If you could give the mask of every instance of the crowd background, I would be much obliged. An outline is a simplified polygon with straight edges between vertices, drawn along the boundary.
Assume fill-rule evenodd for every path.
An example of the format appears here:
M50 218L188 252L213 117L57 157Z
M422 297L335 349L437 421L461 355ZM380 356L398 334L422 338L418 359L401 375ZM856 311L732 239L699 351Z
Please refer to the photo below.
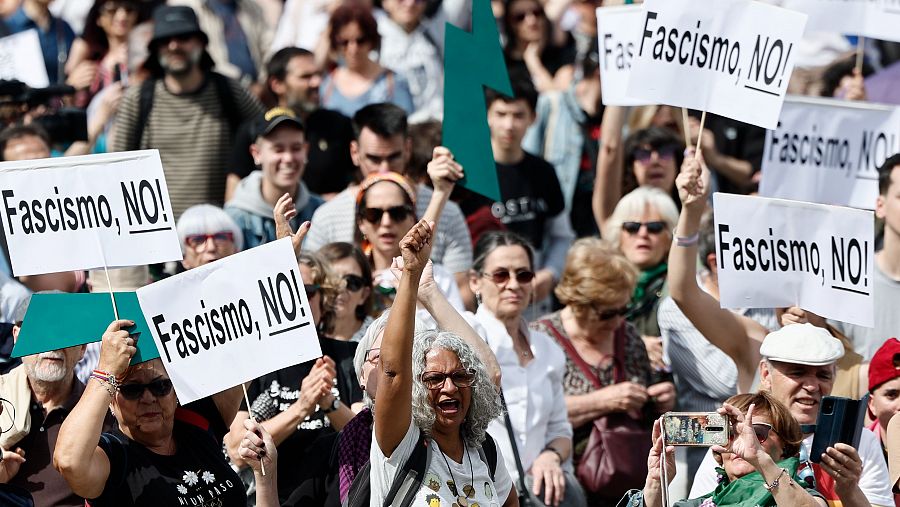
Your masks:
M15 505L261 505L339 505L350 497L356 474L371 474L373 504L386 494L404 459L415 455L417 426L433 437L436 456L414 505L512 505L513 499L554 506L613 505L628 491L630 505L660 505L661 456L668 456L671 497L695 499L683 505L744 505L735 491L753 490L752 502L768 505L900 505L900 418L900 268L900 153L879 167L879 195L873 202L878 248L874 278L875 328L847 325L798 308L721 310L710 192L753 194L759 185L765 130L709 113L702 131L698 114L662 105L627 108L603 105L595 8L624 3L616 0L491 0L514 95L486 91L487 118L502 200L495 202L455 185L467 172L442 145L444 25L470 29L472 0L0 0L0 36L36 29L52 90L34 90L14 81L0 81L0 160L8 161L154 148L159 149L184 255L183 262L111 270L112 288L130 290L279 238L292 237L324 356L251 381L247 403L237 388L180 407L161 361L126 368L135 344L125 321L112 322L101 342L17 359L10 356L32 292L107 292L107 277L80 271L13 278L5 248L0 263L0 504ZM900 43L864 39L864 65L856 67L856 37L810 32L799 47L789 93L900 105ZM813 467L808 451L821 399L827 394L867 399L867 424L858 449L839 443ZM664 449L657 417L670 410L721 412L734 420L737 438L725 449ZM600 433L626 427L634 438L598 444ZM373 416L378 389L386 390L391 418ZM458 363L459 369L435 377L422 368ZM605 449L610 473L597 473ZM454 485L471 474L468 488Z

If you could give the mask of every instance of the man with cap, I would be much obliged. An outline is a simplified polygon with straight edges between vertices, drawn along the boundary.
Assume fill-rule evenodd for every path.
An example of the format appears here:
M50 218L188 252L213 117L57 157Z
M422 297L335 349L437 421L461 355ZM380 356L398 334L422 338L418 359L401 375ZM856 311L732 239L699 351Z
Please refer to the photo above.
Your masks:
M225 206L225 210L235 221L242 231L246 249L276 240L276 228L273 213L280 199L288 194L297 213L291 219L294 230L304 222L311 219L314 211L324 202L321 197L310 192L301 179L306 165L308 147L305 139L303 123L290 108L276 107L268 111L257 120L255 142L249 147L252 157L261 170L252 172L240 182L233 197Z
M801 461L808 461L817 419L822 397L830 394L835 378L835 362L844 355L844 345L826 330L808 323L788 325L777 331L768 334L759 348L759 389L769 392L785 405L800 424L805 436L800 453ZM830 505L859 506L877 505L887 507L894 504L888 485L887 466L874 434L863 428L858 451L847 444L838 443L821 456L821 463L812 465L818 491L826 497ZM689 497L698 497L716 488L715 459L710 451L697 471Z
M187 208L195 204L206 203L221 204L224 198L225 186L225 165L234 134L239 124L262 113L262 106L238 82L212 71L213 61L206 49L208 39L199 26L196 15L190 7L162 5L153 14L154 30L149 46L149 55L145 65L152 77L138 86L131 87L124 96L117 116L112 151L154 148L159 150L174 213L177 217Z

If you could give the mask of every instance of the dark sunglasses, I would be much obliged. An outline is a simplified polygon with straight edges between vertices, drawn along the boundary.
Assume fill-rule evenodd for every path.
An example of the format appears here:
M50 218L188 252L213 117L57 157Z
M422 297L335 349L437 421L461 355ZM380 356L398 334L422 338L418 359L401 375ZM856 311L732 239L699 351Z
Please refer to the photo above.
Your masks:
M666 223L662 221L641 222L631 221L622 222L622 229L629 234L637 234L640 230L642 226L645 226L649 234L658 234L664 231L666 227Z
M508 270L499 270L492 273L483 273L482 276L489 279L496 284L500 285L508 283L512 276L512 273ZM515 273L516 281L520 284L528 284L534 279L535 273L528 270L520 270Z
M311 298L317 294L321 288L321 286L317 284L304 284L304 288L308 299Z
M542 18L544 15L544 11L539 8L514 14L512 17L515 23L520 23L526 19L529 15L533 16L537 18Z
M336 40L336 45L341 48L346 48L352 42L359 46L360 46L368 42L366 38L360 37L359 38L345 39L340 39Z
M186 34L180 34L167 37L159 39L157 44L162 45L167 45L173 40L180 43L184 43L189 41L193 38L197 36L195 33L190 33Z
M152 395L158 398L166 396L171 393L173 389L173 385L171 379L159 379L146 384L132 383L118 385L118 391L126 400L137 400L142 396L145 390L149 390Z
M752 426L757 439L760 444L764 443L769 437L771 431L774 431L771 424L765 423L753 423Z
M137 6L133 4L129 3L111 2L107 2L102 6L101 10L103 14L113 14L122 8L128 15L137 11Z
M458 388L465 388L470 387L475 383L476 377L475 369L459 369L449 373L437 372L430 371L422 374L421 379L426 388L430 390L435 390L440 389L444 386L446 378L450 378L451 382Z
M361 290L366 285L366 281L363 277L353 274L348 274L343 277L345 282L345 286L348 291L353 292L357 292Z
M624 316L627 314L629 310L628 306L624 306L619 308L603 310L604 311L599 311L596 307L592 306L592 308L596 315L599 320L604 321L611 319L615 317Z
M658 148L636 148L633 153L634 159L643 163L650 161L653 152L655 152L660 160L668 161L673 160L678 147L674 145L665 145Z
M413 208L408 205L403 205L385 209L368 207L361 210L359 214L363 219L372 224L378 224L380 223L385 212L389 215L392 222L401 222L407 219L413 212Z
M224 231L226 232L219 232L212 234L194 234L186 236L185 241L186 245L195 248L202 246L211 238L218 245L222 245L226 243L234 241L234 234L231 232Z

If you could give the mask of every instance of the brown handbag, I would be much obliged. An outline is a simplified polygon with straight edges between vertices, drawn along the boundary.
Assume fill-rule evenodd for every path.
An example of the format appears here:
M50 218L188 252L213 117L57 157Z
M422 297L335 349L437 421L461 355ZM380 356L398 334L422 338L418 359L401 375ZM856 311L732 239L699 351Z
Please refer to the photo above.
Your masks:
M622 411L601 416L594 420L586 448L576 464L576 477L592 498L609 500L614 502L620 499L627 490L643 488L647 474L647 458L651 445L651 431L639 422ZM569 357L598 390L604 387L588 365L577 352L569 339L565 337L546 319L541 322L553 332ZM615 384L624 381L625 324L616 330L615 335L613 365Z

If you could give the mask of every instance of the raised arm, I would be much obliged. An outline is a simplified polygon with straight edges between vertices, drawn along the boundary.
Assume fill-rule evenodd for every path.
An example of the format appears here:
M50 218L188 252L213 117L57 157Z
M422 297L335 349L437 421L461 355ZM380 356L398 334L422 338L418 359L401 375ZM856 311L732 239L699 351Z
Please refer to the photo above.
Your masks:
M600 144L592 200L592 210L599 229L602 231L608 218L610 217L622 195L623 162L622 131L626 116L626 108L619 106L609 106L604 111L602 121L603 128L601 134Z
M374 419L375 438L383 454L390 457L408 430L411 419L412 387L412 351L417 292L420 278L431 253L433 224L421 220L399 241L404 264L391 312L386 325L381 350L381 357L378 372L377 408Z
M434 188L431 200L422 219L433 224L432 235L435 234L440 217L457 181L464 176L463 167L454 160L450 150L442 146L436 146L433 151L433 157L427 166L428 175Z

